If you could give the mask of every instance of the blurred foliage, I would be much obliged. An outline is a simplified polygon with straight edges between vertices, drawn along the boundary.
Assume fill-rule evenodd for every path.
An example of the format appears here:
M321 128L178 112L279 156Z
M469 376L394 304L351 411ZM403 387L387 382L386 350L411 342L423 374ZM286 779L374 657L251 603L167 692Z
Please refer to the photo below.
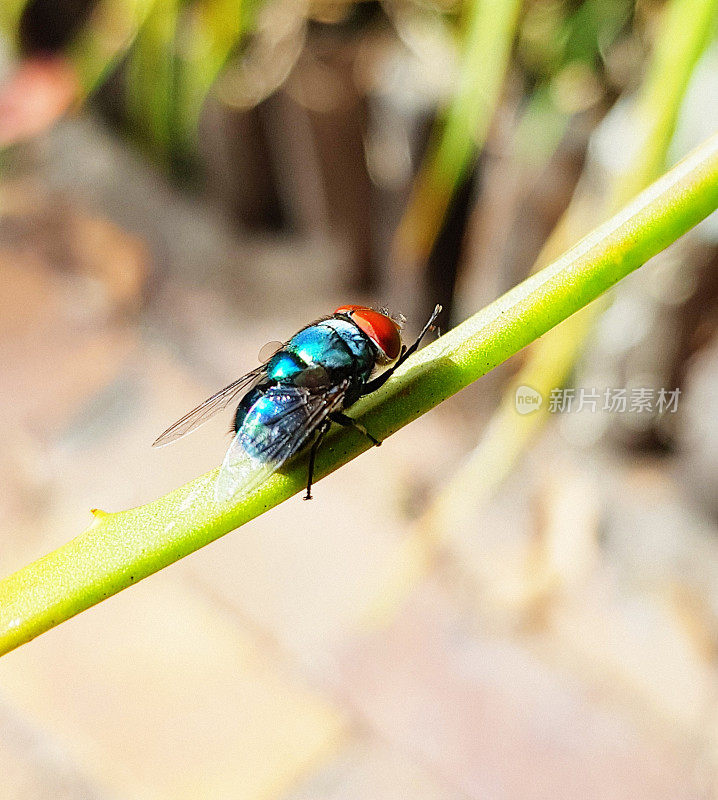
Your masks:
M577 6L560 2L533 2L526 6L518 37L516 56L524 71L529 88L533 89L553 82L568 68L575 68L582 65L602 79L607 80L606 54L619 35L626 32L633 15L633 3L626 0L586 0Z
M385 7L389 21L396 10L408 5L445 28L444 42L454 47L459 64L453 96L439 115L427 161L420 172L417 198L407 213L401 234L407 246L425 252L435 237L451 197L480 150L504 84L512 50L511 70L520 74L525 98L525 118L517 133L517 150L531 160L547 158L561 137L568 119L601 101L626 77L621 64L641 56L635 37L609 65L615 43L629 37L634 5L626 0L598 0L543 2L468 0L462 3L418 2L353 3L327 0L313 3L282 0L5 0L0 9L0 28L18 52L26 54L62 50L78 75L82 96L91 93L119 69L124 87L125 132L160 164L171 170L183 170L196 147L197 127L202 106L220 74L242 69L237 58L256 31L261 13L273 13L274 26L283 24L277 10L330 24L356 18L355 35L376 19L376 14L355 14L357 7Z
M461 60L454 94L434 133L427 155L415 181L412 194L397 233L396 254L401 261L427 258L435 242L453 195L479 150L483 147L504 83L520 5L519 0L472 0L464 6L465 17L461 39Z
M640 54L640 47L630 33L630 25L633 20L633 3L623 0L587 0L575 7L567 3L535 2L527 5L520 29L515 58L523 72L527 97L524 113L516 131L516 154L526 162L534 164L544 163L553 152L573 115L586 111L606 98L612 98L625 81L637 79L635 73L620 68L625 59L636 60ZM623 48L616 46L621 40Z
M590 165L569 206L544 246L533 269L539 269L588 233L596 221L607 218L659 175L665 166L670 143L689 81L714 29L718 8L717 0L670 0L664 8L644 79L623 110L624 117L613 152L614 164L601 166L609 172L601 175L603 185L598 189L595 184L595 164ZM506 388L501 402L486 426L476 447L454 477L445 484L425 515L424 525L440 538L447 535L459 518L470 518L484 507L511 472L529 444L550 418L548 401L533 414L521 416L516 413L515 394L518 387L530 386L546 400L552 390L566 383L599 314L605 307L601 301L585 308L532 345L521 368Z

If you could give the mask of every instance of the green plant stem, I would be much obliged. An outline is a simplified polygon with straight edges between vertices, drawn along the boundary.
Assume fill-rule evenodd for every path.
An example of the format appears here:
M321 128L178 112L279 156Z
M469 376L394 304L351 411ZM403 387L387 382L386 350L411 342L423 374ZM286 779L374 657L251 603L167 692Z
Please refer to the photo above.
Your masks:
M128 132L138 145L165 167L170 164L175 124L176 90L175 84L177 28L182 5L180 0L155 0L154 6L137 35L128 55L125 74L127 115L129 120Z
M14 47L18 47L18 39L19 23L24 9L29 0L4 0L0 5L0 29L5 35L9 43Z
M718 135L711 138L604 225L595 230L564 255L415 355L382 389L360 400L352 410L374 435L382 440L475 380L599 296L718 208ZM9 651L55 625L244 524L302 489L306 478L306 456L300 456L286 472L276 473L253 493L236 504L216 504L213 489L215 470L147 505L116 513L97 512L89 528L70 542L0 582L0 653ZM323 477L369 448L363 435L344 429L329 436L317 459L317 477Z
M400 262L412 263L427 257L439 232L454 192L477 154L484 145L505 78L520 7L520 0L472 0L466 6L465 31L457 90L444 117L432 136L428 151L414 182L411 195L396 235L395 247Z
M231 56L239 47L245 35L251 28L262 5L261 0L197 0L188 15L181 45L178 50L177 81L178 90L177 127L176 138L180 146L189 151L195 149L200 115L203 104L215 81Z
M66 51L66 56L73 67L80 83L83 97L93 91L102 81L131 45L138 31L152 11L156 0L100 0L87 23L82 28Z

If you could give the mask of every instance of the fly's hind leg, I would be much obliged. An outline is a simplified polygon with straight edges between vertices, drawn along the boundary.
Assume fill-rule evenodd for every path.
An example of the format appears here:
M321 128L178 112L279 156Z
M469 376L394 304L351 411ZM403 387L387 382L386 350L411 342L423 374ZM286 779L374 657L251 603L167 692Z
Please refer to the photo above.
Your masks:
M330 419L335 422L344 427L349 427L357 430L372 442L373 446L380 446L381 442L371 435L363 425L350 417L341 412L334 412L330 415Z
M329 418L319 431L316 438L311 447L308 466L308 476L306 494L303 499L306 500L311 500L312 498L311 490L313 481L313 476L316 454L321 443L330 425L330 421Z

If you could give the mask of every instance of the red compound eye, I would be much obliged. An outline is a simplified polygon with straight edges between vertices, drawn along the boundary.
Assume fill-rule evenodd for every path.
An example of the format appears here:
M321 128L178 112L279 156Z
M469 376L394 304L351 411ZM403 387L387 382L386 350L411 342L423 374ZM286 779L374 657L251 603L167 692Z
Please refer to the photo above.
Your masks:
M366 334L391 361L395 360L399 356L401 348L401 341L400 330L396 322L386 315L364 306L350 305L338 307L334 313L346 315Z

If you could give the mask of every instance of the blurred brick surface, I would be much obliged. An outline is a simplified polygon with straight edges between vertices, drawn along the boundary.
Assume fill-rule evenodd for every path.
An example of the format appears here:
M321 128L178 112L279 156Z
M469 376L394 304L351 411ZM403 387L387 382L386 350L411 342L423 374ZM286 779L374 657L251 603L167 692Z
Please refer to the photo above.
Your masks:
M49 735L42 725L31 725L30 720L0 698L0 769L3 797L19 800L35 800L50 796L55 800L109 800L109 795L92 785L88 779L79 772L73 760L65 749Z
M428 768L395 748L381 737L360 734L333 759L300 786L297 791L288 794L286 800L367 800L444 800L464 800L467 796L443 781Z
M91 284L79 284L69 276L55 273L48 264L11 253L0 252L0 355L2 359L3 379L0 385L0 404L7 420L27 428L40 437L55 434L87 398L104 387L117 373L126 357L137 344L137 329L129 325L108 323L103 312L92 311L91 306ZM83 311L79 314L73 310L78 305Z
M470 619L460 617L448 595L428 584L414 598L392 626L365 637L347 648L337 667L338 693L374 728L394 745L404 748L460 792L472 798L543 800L549 798L619 800L696 798L702 795L685 763L669 742L654 738L620 711L601 701L586 683L551 669L538 658L530 641L521 643L510 638L477 633Z
M337 748L342 736L342 716L326 701L306 691L278 668L236 621L165 573L141 584L3 658L0 668L0 692L27 718L44 729L69 752L82 773L116 797L189 798L252 798L277 796Z

